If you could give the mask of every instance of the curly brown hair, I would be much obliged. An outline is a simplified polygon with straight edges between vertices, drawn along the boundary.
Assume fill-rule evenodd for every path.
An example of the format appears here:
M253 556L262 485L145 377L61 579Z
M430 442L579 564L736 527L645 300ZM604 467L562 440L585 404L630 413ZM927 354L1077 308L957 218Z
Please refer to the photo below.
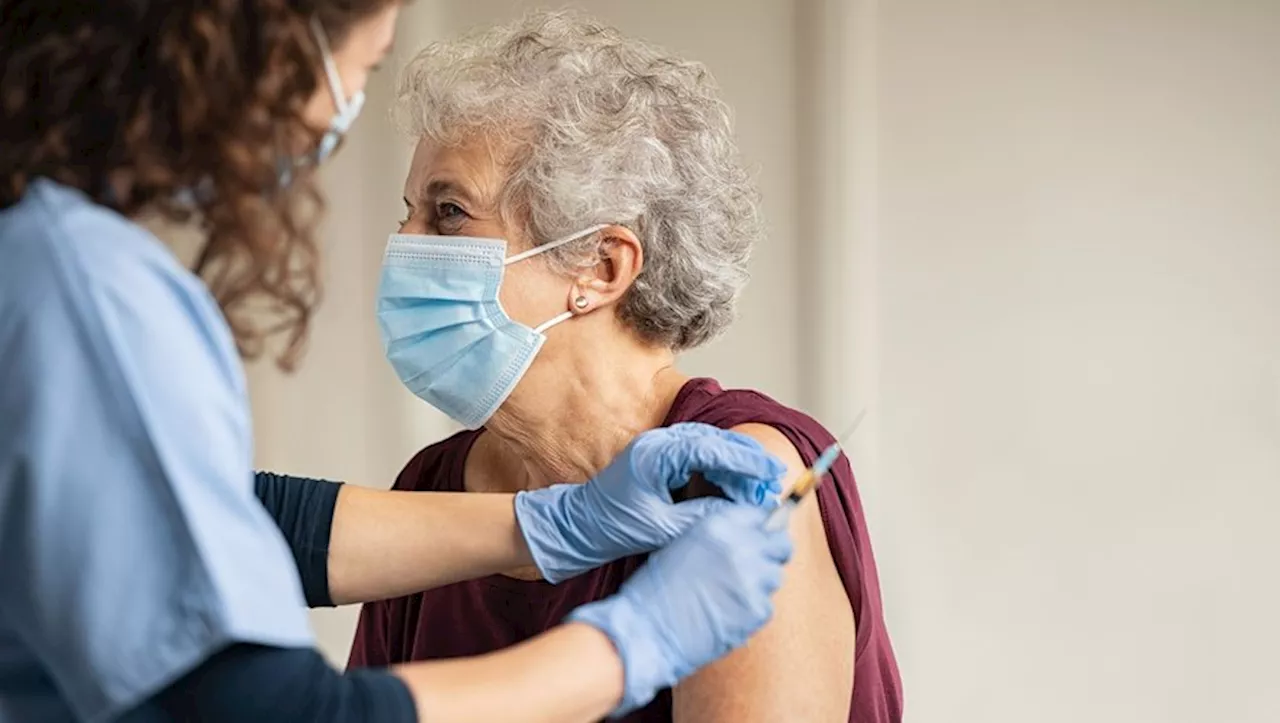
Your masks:
M31 180L43 176L80 190L95 201L131 218L152 217L183 224L197 220L207 239L196 268L223 310L243 357L260 356L267 337L283 332L286 342L276 362L290 370L302 352L312 312L321 297L319 251L312 232L323 203L312 173L303 168L284 189L277 181L282 152L315 135L302 120L302 109L320 87L322 59L308 25L316 17L336 49L354 25L398 0L0 0L0 210L19 202Z

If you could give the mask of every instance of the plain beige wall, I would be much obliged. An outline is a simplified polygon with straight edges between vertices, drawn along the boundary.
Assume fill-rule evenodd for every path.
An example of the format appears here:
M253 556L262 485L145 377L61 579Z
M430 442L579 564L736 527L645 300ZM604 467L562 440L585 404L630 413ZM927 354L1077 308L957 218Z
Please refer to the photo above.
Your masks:
M873 412L853 445L913 721L1259 722L1280 720L1272 651L1279 647L1276 512L1280 507L1280 94L1280 2L885 0L725 0L634 2L577 2L607 22L708 63L738 114L741 146L760 171L771 235L757 254L741 320L727 338L687 359L688 370L763 389L838 426L866 404ZM303 372L287 380L262 364L251 369L260 465L386 486L413 451L451 431L448 422L401 389L381 356L371 310L382 244L398 219L407 152L380 111L389 101L390 77L377 81L357 131L329 170L331 267L328 298ZM506 20L529 2L418 0L406 14L395 65L424 43L478 23ZM321 646L336 660L344 660L355 610L316 613Z
M1280 501L1280 2L1126 1L1104 2L884 2L879 16L879 466L876 484L890 495L879 519L895 624L914 721L1280 721L1275 652L1280 647L1277 512Z

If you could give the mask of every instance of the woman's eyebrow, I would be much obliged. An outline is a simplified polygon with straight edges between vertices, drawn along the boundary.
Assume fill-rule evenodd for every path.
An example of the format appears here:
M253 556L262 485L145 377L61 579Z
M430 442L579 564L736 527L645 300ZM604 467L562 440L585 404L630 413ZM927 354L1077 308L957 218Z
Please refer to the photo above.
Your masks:
M424 189L424 198L430 199L442 196L451 196L465 203L474 203L474 200L464 187L453 181L445 179L436 179L427 183Z

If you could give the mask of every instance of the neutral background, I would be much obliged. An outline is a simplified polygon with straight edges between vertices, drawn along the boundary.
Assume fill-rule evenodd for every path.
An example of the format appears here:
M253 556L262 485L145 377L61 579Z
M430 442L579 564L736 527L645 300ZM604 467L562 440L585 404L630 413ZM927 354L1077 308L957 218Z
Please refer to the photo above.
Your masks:
M855 443L855 463L872 528L911 721L1213 723L1280 721L1279 626L1280 392L1280 0L1079 0L1003 2L975 0L605 0L577 3L603 20L708 64L737 112L741 145L760 172L771 236L758 250L740 321L726 339L686 357L686 370L761 389L840 428L864 404L872 413ZM448 423L402 389L382 358L371 313L382 243L396 225L409 150L385 119L394 73L378 78L354 136L327 172L331 196L329 293L303 371L287 379L265 364L251 370L261 466L386 486L413 451L451 431ZM393 67L428 42L478 24L507 20L528 4L493 0L417 0L406 14ZM326 653L344 661L356 610L319 612L314 619Z

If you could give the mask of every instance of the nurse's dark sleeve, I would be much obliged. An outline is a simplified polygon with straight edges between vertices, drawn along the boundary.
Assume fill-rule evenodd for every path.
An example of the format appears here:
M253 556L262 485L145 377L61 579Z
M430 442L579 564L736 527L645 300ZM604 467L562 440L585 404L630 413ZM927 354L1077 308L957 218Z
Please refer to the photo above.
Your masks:
M328 578L328 560L331 530L341 483L318 479L296 477L258 471L255 476L255 494L281 530L291 550L303 587L307 604L311 607L333 607Z
M362 670L343 674L336 671L313 649L294 648L290 649L240 644L221 651L159 693L151 702L175 721L206 723L418 723L415 701L401 680L382 670Z

